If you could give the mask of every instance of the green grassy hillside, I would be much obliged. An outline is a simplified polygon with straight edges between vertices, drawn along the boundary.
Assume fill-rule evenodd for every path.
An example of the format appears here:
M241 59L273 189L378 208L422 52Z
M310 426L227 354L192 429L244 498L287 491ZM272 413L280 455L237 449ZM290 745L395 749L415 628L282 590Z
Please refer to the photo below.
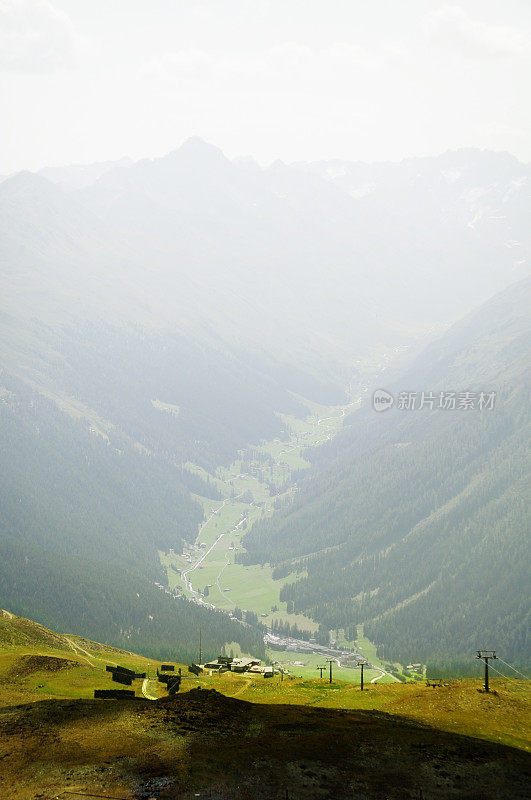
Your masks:
M180 693L171 700L156 679L158 661L67 634L60 634L3 610L0 616L0 795L7 800L47 800L72 793L123 798L157 797L175 800L204 795L222 800L244 800L274 796L315 800L361 796L370 800L428 797L434 800L476 798L479 783L487 800L509 796L514 800L523 800L527 788L526 774L529 764L529 682L493 680L491 694L484 694L478 681L463 680L433 689L422 684L372 684L362 694L360 687L340 681L294 679L232 674L191 676L182 664L183 680ZM147 678L134 681L135 698L123 701L93 699L94 689L118 688L104 666L119 664L147 674Z
M185 664L172 661L183 673L182 692L200 688L213 689L229 697L236 697L260 704L280 704L383 712L418 721L446 731L473 736L525 749L531 749L530 726L531 681L492 679L492 694L484 695L481 680L455 680L433 690L423 682L399 683L369 683L370 673L366 674L365 690L361 693L359 684L341 680L335 671L331 685L326 672L323 678L283 678L278 674L266 680L260 675L230 673L194 676L189 673ZM167 693L157 681L156 673L161 664L160 660L101 644L79 636L57 633L34 622L0 610L0 705L4 706L53 698L91 698L95 688L121 688L111 682L111 675L104 670L108 664L125 666L147 674L146 694L159 698ZM132 688L143 698L142 681L135 681Z
M94 696L94 689L107 688L121 688L111 682L111 674L106 671L105 666L119 664L139 672L150 670L156 671L157 662L125 650L106 645L72 634L60 634L33 621L0 609L0 705L4 706L37 701L54 697L89 698ZM141 683L137 681L134 688L141 693Z

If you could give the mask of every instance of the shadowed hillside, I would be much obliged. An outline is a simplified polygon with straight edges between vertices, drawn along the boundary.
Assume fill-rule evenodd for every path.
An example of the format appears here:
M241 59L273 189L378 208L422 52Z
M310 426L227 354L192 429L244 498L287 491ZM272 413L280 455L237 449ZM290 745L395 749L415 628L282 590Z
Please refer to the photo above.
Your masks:
M170 700L148 701L50 701L0 710L0 744L3 768L0 786L6 800L25 800L38 795L49 800L62 790L72 789L127 798L189 798L193 793L223 800L243 800L249 798L331 798L402 799L419 797L467 799L478 798L478 785L485 800L506 797L521 800L526 796L530 757L522 751L441 731L396 717L374 712L330 710L293 706L255 705L199 688ZM36 776L28 751L36 762L46 761L46 767Z

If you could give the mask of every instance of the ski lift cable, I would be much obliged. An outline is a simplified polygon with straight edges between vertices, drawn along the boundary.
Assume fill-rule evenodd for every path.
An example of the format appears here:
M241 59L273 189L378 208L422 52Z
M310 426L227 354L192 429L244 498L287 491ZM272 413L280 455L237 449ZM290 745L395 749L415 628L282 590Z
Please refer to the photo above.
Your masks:
M529 677L527 676L523 673L515 668L507 662L506 662L498 656L498 660L499 660L514 671L515 672L523 677L524 679L529 680Z
M505 675L494 667L491 662L490 664L489 662L489 670L491 669L506 679L517 681L519 679L512 677L514 676L507 676Z

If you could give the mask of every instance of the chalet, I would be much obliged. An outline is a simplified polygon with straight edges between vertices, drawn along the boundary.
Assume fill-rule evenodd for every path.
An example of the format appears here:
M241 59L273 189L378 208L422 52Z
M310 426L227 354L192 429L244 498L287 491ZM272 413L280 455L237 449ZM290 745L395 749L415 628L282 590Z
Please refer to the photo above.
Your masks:
M253 667L259 667L261 661L258 659L246 657L238 658L232 658L224 656L219 656L218 658L210 662L204 664L204 668L219 671L224 671L229 670L236 673L243 673L248 671Z
M247 671L253 666L257 666L261 663L259 660L250 658L234 658L230 665L230 671L238 673L243 673Z
M204 664L204 668L214 670L225 671L229 669L229 666L232 660L230 657L222 656L221 655L216 659L211 661Z

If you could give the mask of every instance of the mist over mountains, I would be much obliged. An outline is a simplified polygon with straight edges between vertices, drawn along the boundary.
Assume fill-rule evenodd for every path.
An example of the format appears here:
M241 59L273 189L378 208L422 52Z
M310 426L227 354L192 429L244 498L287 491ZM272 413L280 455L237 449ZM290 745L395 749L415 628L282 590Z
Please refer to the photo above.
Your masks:
M508 155L464 150L431 159L372 165L319 164L287 166L279 162L264 170L252 162L231 162L216 148L195 138L164 158L96 167L94 182L74 191L63 188L80 168L47 171L58 183L24 172L0 183L1 238L3 269L1 308L12 319L2 334L4 364L27 374L35 365L21 351L19 324L23 324L40 352L43 333L34 327L39 320L80 350L70 363L87 360L81 352L102 329L111 352L116 338L133 337L132 350L136 349L134 328L145 339L172 336L177 350L198 350L229 373L233 363L272 385L258 392L291 390L326 401L337 401L361 359L385 353L441 329L495 292L526 274L529 243L529 169ZM293 407L290 399L276 397L268 404L276 410ZM195 405L207 389L202 385L193 392ZM182 398L160 398L186 408ZM39 380L45 380L46 364L39 364ZM252 419L258 436L264 434L257 419ZM175 365L160 365L160 371L171 372ZM229 394L235 399L240 387L232 386ZM218 392L225 381L215 380Z
M393 164L274 164L264 170L251 161L231 162L218 149L195 138L163 158L111 166L92 183L76 191L63 188L69 168L61 169L62 186L23 172L1 183L4 249L19 264L52 261L56 275L61 263L68 261L71 280L90 279L125 280L120 297L109 298L108 286L93 287L84 298L84 317L107 295L109 306L102 309L117 319L141 321L147 316L182 326L208 318L214 330L222 308L232 311L224 318L225 337L252 335L252 329L272 340L272 324L281 325L289 332L312 314L304 332L318 338L336 336L338 342L366 349L369 335L375 335L373 346L385 340L382 331L414 333L455 320L500 289L526 275L528 252L529 168L506 154L467 150ZM168 302L168 290L178 298L177 308Z
M278 413L305 414L298 395L323 403L342 403L365 382L367 364L372 374L404 350L414 351L484 301L527 275L529 260L530 167L505 154L468 150L393 164L326 162L261 167L251 161L229 161L219 149L195 138L163 158L18 173L0 182L0 396L2 416L2 591L17 612L57 627L58 607L27 586L45 586L52 578L68 598L75 595L71 575L88 575L81 596L83 616L75 608L60 621L75 631L122 644L134 630L137 650L154 641L145 612L136 609L131 574L147 585L160 573L156 551L192 538L201 516L180 469L189 460L210 470L231 462L238 449L280 435L283 425ZM418 384L458 380L443 358L455 336L467 344L459 379L522 383L520 327L524 295L516 288L505 306L487 306L473 324L475 339L455 328L435 342L412 374ZM283 516L247 537L251 557L277 562L313 553L318 525L327 526L326 540L346 548L341 519L324 504L309 528L300 529L287 550ZM347 463L346 451L363 452L353 431L366 417L362 417L314 463L350 497L366 490L359 464ZM406 578L407 592L376 602L364 618L384 642L378 618L427 584ZM374 592L385 578L365 576L362 584L349 573L349 587L339 590L335 599L360 617L353 595ZM295 603L331 626L338 621L320 601L305 595L309 579L291 589ZM95 599L107 576L121 571L113 589L118 618L110 620ZM360 531L372 559L389 540L379 539L382 519L371 533L360 515ZM518 438L522 394L507 390L518 414L505 411L506 436ZM298 515L303 500L315 509L316 486L323 478L314 476L288 515ZM187 636L199 611L186 603L179 615ZM489 428L474 452L505 445ZM400 433L405 442L416 438L429 449L433 433L423 426L422 433ZM158 619L166 619L172 600L157 596ZM484 345L509 325L502 347ZM521 478L500 488L500 503ZM361 511L346 500L348 521ZM519 559L516 545L506 570L511 571ZM359 556L358 539L348 552L353 561ZM437 501L444 505L452 497L450 487ZM397 566L390 565L385 580L392 583ZM368 493L367 500L381 507L380 497Z

